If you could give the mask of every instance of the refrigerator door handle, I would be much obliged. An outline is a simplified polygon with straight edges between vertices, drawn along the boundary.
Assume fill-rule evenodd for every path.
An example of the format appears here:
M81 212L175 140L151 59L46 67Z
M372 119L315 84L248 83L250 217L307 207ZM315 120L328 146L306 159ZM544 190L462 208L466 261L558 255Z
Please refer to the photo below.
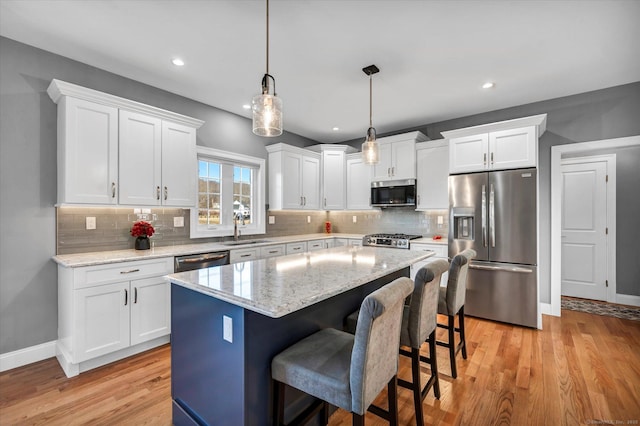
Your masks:
M486 210L486 186L482 184L482 205L481 209L482 215L481 219L482 229L482 243L484 247L487 247L487 233Z
M502 271L522 273L533 273L533 270L529 268L518 266L495 266L480 264L476 264L472 262L469 266L469 268L474 269L481 270L498 271Z
M489 223L490 241L491 247L495 247L495 206L494 191L493 184L490 185L489 206Z

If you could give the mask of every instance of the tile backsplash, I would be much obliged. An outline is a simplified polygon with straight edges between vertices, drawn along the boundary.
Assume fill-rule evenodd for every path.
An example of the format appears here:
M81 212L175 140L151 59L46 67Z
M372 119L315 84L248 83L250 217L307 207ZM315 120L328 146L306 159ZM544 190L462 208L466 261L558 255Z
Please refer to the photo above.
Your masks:
M130 236L130 228L136 220L147 220L152 223L156 231L151 240L154 246L165 246L222 241L229 238L215 238L189 239L190 214L188 209L172 208L155 208L144 214L135 213L133 208L110 208L58 207L57 212L57 254L66 254L110 250L133 249L134 238ZM275 217L275 224L267 224L265 237L271 237L324 232L326 220L331 222L332 232L361 234L378 233L398 233L417 234L427 237L438 234L446 237L448 230L448 214L446 210L418 212L409 208L396 207L381 210L359 211L268 211L266 215ZM96 217L96 229L86 230L86 217ZM185 227L174 227L174 217L183 217ZM439 215L442 223L438 224Z

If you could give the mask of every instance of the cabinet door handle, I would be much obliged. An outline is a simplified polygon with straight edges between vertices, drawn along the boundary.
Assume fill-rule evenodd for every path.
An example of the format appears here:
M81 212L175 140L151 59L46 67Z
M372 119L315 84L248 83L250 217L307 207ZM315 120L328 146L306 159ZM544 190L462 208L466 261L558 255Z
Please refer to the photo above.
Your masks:
M392 177L395 176L395 166L391 168L391 173Z
M494 163L494 154L495 153L491 152L490 161L491 161L491 165L495 164Z
M164 188L164 200L166 201L168 197L168 189L166 185Z
M156 196L157 200L160 200L160 186L157 186L156 189Z
M301 195L300 200L300 204L302 207L303 203L303 198Z
M303 206L306 206L306 196L303 196Z
M243 254L239 256L241 257L249 257L253 255L249 253L250 254Z
M128 274L136 272L138 272L141 270L139 269L131 269L133 270L121 271L120 270L120 274Z
M420 195L417 195L417 204L420 205Z
M278 250L273 250L268 252L270 254L275 254L279 252Z
M128 302L128 291L129 290L125 289L125 298L124 305L127 306Z
M486 166L487 162L487 155L485 152L483 155L483 165Z
M324 199L324 206L325 208L327 203L326 200L326 196Z
M112 198L115 198L116 194L116 186L115 182L112 182Z
M138 294L137 287L134 287L134 304L138 304L137 303Z
M392 169L388 168L388 177L392 176L391 175L391 170Z

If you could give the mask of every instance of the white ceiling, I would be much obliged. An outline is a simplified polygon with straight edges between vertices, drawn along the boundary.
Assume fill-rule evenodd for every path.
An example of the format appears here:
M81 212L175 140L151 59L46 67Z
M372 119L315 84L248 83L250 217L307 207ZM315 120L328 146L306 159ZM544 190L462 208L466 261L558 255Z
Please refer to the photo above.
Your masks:
M326 144L365 136L369 116L369 82L361 68L374 63L382 70L373 77L373 123L379 134L482 112L624 84L640 80L640 0L577 1L532 1L270 0L270 72L276 79L278 95L284 100L284 129ZM260 82L265 70L265 2L261 0L30 0L0 0L0 35L250 118L250 113L241 107L260 91ZM186 65L180 69L171 64L172 57L184 58ZM495 89L480 89L485 81L496 81Z

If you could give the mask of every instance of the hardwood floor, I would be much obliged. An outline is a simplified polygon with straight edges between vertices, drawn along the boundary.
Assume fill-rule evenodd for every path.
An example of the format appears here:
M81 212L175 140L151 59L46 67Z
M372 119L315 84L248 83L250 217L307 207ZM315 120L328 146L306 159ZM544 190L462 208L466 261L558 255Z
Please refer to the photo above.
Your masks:
M438 347L438 359L442 397L436 401L430 393L424 401L425 423L432 425L478 424L547 425L607 424L640 425L640 322L563 310L561 318L543 316L543 331L516 327L469 317L466 322L468 353L467 361L458 356L459 379L451 379L447 351ZM94 425L137 424L171 425L170 380L170 347L166 345L131 358L67 379L54 358L0 374L0 425L38 424L57 425L88 424ZM400 425L415 425L411 391L399 388ZM351 425L351 415L339 410L331 417L329 425ZM410 378L410 367L407 359L401 357L399 376ZM371 414L367 414L367 424L371 426L388 424ZM379 396L377 403L384 405L384 395Z

